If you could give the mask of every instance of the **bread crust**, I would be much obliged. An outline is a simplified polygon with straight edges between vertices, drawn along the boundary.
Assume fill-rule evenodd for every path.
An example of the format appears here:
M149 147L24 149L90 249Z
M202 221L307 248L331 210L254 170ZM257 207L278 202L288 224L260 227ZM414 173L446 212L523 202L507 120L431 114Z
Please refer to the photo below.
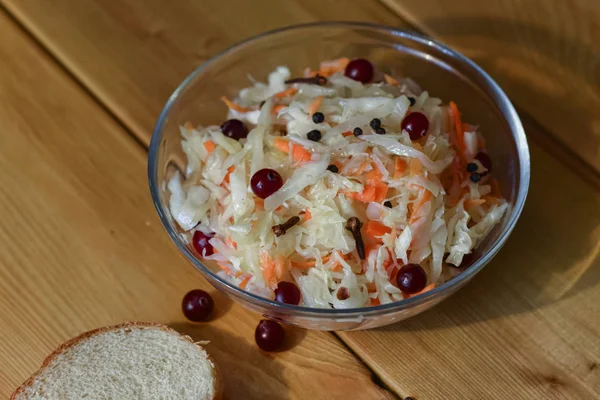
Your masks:
M212 372L214 384L214 393L213 400L217 400L221 399L222 392L222 388L216 364L212 358L204 348L193 341L191 337L184 335L165 325L158 323L134 321L102 327L85 332L63 343L48 356L44 360L40 368L35 372L20 386L19 386L11 396L9 400L17 400L17 397L25 392L26 388L32 385L36 378L61 354L71 347L93 336L111 331L129 328L154 328L179 335L206 352L207 356L213 367Z

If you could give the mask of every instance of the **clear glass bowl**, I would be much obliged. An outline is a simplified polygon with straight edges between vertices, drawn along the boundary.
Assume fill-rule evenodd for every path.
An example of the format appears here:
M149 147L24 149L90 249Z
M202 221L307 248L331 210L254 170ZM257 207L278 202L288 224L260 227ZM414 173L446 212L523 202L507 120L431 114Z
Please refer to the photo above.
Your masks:
M150 145L148 171L152 198L164 227L181 252L213 286L248 308L276 320L306 328L324 330L350 330L371 328L397 322L429 309L462 287L492 259L508 238L523 208L530 180L530 160L526 137L517 113L503 91L480 67L459 53L433 40L389 27L358 23L316 23L285 28L263 34L242 42L220 53L194 71L172 94L158 119ZM306 66L316 67L321 61L341 57L370 59L378 69L393 75L411 77L434 96L446 101L453 100L460 105L464 120L480 126L494 163L494 173L501 186L502 193L512 206L502 221L475 251L479 258L463 273L433 290L409 299L389 304L355 309L319 309L282 304L248 293L216 276L218 267L206 264L197 258L169 213L168 206L169 195L165 183L176 170L185 171L186 159L181 147L180 126L187 121L201 125L220 124L226 115L226 108L219 98L224 95L234 99L240 89L249 86L249 76L263 81L276 66L286 65L299 77Z

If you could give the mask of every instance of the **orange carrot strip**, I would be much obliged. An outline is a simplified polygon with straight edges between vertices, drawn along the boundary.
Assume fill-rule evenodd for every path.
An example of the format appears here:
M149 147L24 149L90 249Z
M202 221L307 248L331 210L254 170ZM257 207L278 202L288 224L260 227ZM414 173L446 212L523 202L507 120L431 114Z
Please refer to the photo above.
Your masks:
M377 221L372 220L368 220L365 225L363 231L366 236L370 237L379 241L379 237L391 232L391 228L388 227L381 223Z
M464 208L467 209L472 207L481 205L485 203L487 201L484 199L468 199L464 201Z
M428 190L424 190L424 191L421 197L414 207L413 207L409 221L409 224L411 224L417 219L416 216L418 214L418 210L422 207L424 206L424 204L432 199L432 193Z
M291 261L291 265L296 268L301 269L307 269L315 266L316 264L316 260L310 260L308 261ZM322 263L326 263L330 260L331 256L332 255L329 255L322 258ZM345 255L337 253L342 257L342 259L346 260L350 258L351 256L349 255Z
M496 205L500 203L502 199L501 198L490 195L486 195L484 196L483 197L483 201L484 199L486 203L490 205Z
M204 146L208 153L212 153L216 148L216 147L215 143L211 140L204 142Z
M321 105L323 98L323 96L318 96L316 99L311 102L307 108L309 115L316 113Z
M230 101L226 96L222 96L221 99L229 108L239 112L244 113L251 111L252 111L252 108L244 107Z
M391 76L386 74L384 74L385 81L389 84L395 86L399 85L399 81Z
M368 186L361 192L346 192L346 196L359 201L364 202L370 202L374 201L376 193L376 189L375 186Z
M285 139L281 138L275 138L273 142L275 148L285 153L289 153L289 141Z
M237 243L230 237L232 236L228 236L225 243L231 248L233 248L237 249Z
M304 214L304 219L305 221L309 221L312 217L312 213L307 209Z
M331 269L331 271L336 272L340 272L342 271L342 267L340 263L336 263Z
M414 158L410 160L409 165L409 174L412 175L418 175L421 173L422 169L422 164L419 159Z
M368 305L372 306L376 306L380 305L380 300L377 298L373 298L371 299L370 300L370 304Z
M378 202L380 203L384 201L387 196L388 189L388 185L387 184L383 182L378 182L380 183L375 184L375 190L374 201Z
M245 290L246 287L248 283L251 278L250 274L249 276L245 277L239 285L240 288L244 290Z
M407 162L400 158L401 157L396 157L395 160L395 168L393 178L396 179L400 178L404 173L407 167Z
M294 87L291 87L275 94L274 97L277 98L282 98L286 97L291 96L298 92L298 89Z
M299 162L303 162L310 161L311 159L311 152L299 145L294 144L293 146L292 144L292 157L295 161Z
M353 134L353 132L351 131L345 131L347 132L343 132L342 135L342 136L346 137L354 135Z
M285 105L281 105L281 104L279 105L274 105L272 111L272 113L276 114L284 108L288 106Z
M263 274L263 277L267 286L274 289L277 285L277 281L275 269L275 263L272 259L267 251L261 251L260 256L260 263L261 263L260 267Z
M424 293L434 289L436 286L435 282L431 284L427 285L423 290L417 293L413 294L403 294L403 297L406 298L410 298Z
M235 169L235 166L231 165L227 170L227 174L225 176L223 181L226 183L229 183L230 179L231 172L232 173L233 173Z
M452 112L454 118L457 138L457 144L460 149L463 153L465 148L464 137L464 133L462 124L461 119L461 115L456 104L452 101L450 101L449 106Z
M337 72L344 70L350 61L347 57L343 57L335 60L321 62L319 71L319 75L327 77Z
M281 280L286 269L285 267L286 265L286 259L280 256L275 259L275 274L277 278L278 281Z

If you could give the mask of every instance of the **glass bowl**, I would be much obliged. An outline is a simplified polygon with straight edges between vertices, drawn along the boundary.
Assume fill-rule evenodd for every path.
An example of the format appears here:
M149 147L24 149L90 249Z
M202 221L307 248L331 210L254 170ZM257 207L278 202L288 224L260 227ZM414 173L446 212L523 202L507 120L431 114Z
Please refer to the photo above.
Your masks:
M215 288L230 296L244 306L267 317L304 328L323 330L350 330L371 328L390 324L410 317L429 309L461 288L493 258L507 240L523 208L530 180L530 160L526 137L517 113L500 87L477 65L459 53L431 39L389 27L360 23L332 22L293 26L265 33L242 42L220 53L196 69L174 92L161 113L153 133L149 153L148 172L152 198L164 227L181 252ZM434 96L446 101L453 100L460 105L464 120L480 126L495 166L494 173L511 208L487 238L475 251L479 258L461 274L429 292L396 303L353 309L320 309L281 304L244 291L216 275L218 268L198 259L170 214L168 207L169 194L165 183L177 170L185 171L186 159L181 147L180 126L189 121L196 125L221 124L228 110L219 99L224 95L234 99L240 89L250 85L249 76L264 81L270 72L280 65L289 66L293 76L301 76L306 66L317 67L320 61L342 57L368 59L380 70L394 75L411 77Z

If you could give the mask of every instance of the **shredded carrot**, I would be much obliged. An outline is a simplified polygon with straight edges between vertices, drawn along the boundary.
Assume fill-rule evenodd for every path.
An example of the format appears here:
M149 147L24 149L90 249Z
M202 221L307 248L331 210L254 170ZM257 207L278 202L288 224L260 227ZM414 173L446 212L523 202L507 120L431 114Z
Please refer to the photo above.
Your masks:
M395 86L399 85L399 81L391 76L386 74L384 74L385 81L389 84Z
M421 173L422 169L422 164L419 159L413 158L412 158L409 163L409 174L415 176L413 175L418 175Z
M291 87L275 94L274 97L277 98L282 98L286 97L291 96L298 92L298 89L293 87Z
M312 213L307 209L304 214L304 219L305 221L309 221L312 217Z
M395 157L395 168L393 178L396 179L400 178L404 173L406 169L407 165L406 161L399 157Z
M331 271L336 272L340 272L342 271L342 267L340 263L336 263L331 269Z
M225 265L220 263L221 262L217 262L218 266L229 275L233 275L232 271L231 270L228 266Z
M370 304L368 305L372 306L376 306L380 305L380 300L377 298L371 298L370 300Z
M457 145L460 150L464 152L465 147L463 126L461 120L461 115L456 104L452 101L450 101L449 106L452 112L454 119L457 138Z
M239 285L239 287L243 290L245 290L246 287L251 278L251 275L248 275L243 279Z
M273 142L274 146L274 147L283 152L288 153L289 153L289 141L285 139L281 138L275 138Z
M262 271L264 280L267 285L271 288L275 288L277 285L276 271L275 270L276 266L275 263L267 251L261 251L260 256L260 263L261 263L260 267Z
M380 183L375 184L375 190L374 201L378 202L380 203L384 201L387 196L388 189L388 185L387 184L383 182L378 182Z
M359 175L363 173L366 168L370 166L370 162L366 162L362 164L355 173L355 175Z
M468 199L464 201L464 208L467 209L471 208L472 207L481 205L485 203L487 201L484 199Z
M375 293L377 290L376 284L373 282L368 282L364 285L367 287L368 293Z
M227 172L223 180L225 183L229 183L230 179L231 172L232 173L233 173L235 169L235 166L231 165L227 170Z
M484 199L486 203L490 205L496 205L500 203L502 199L501 198L490 195L486 195L484 196L483 197L483 201Z
M303 147L299 145L294 144L293 146L292 144L292 157L295 161L299 162L303 162L310 161L311 159L311 152Z
M319 75L327 77L337 72L344 70L350 61L350 59L343 57L338 59L329 61L321 62L319 71Z
M291 265L295 268L302 269L307 269L315 266L316 264L316 260L311 260L309 261L291 261ZM331 256L332 255L327 255L329 256L326 256L321 259L323 264L328 262L330 260ZM340 255L342 259L346 260L350 258L350 255L345 255L337 253Z
M411 215L409 220L409 224L411 224L417 219L416 215L418 214L419 209L425 205L426 203L432 199L432 193L428 190L424 190L419 200L414 206L412 210Z
M208 153L212 153L216 148L216 147L215 143L211 140L204 142L204 146Z
M256 197L254 199L255 204L255 208L260 211L264 210L264 200L260 198ZM254 221L255 220L251 221L254 222Z
M311 115L315 113L316 113L321 105L323 98L323 96L318 96L308 105L307 110L310 116Z
M379 237L391 232L391 228L388 227L381 223L373 220L369 220L365 223L365 227L363 229L364 235L379 241Z
M183 126L184 126L185 129L190 130L194 130L194 127L192 123L188 121L186 122L185 122Z
M231 248L233 248L237 249L237 243L230 237L232 236L228 236L226 239L226 244Z
M427 285L423 290L417 293L413 294L404 294L403 297L406 298L411 298L429 291L434 289L436 286L435 282L431 284Z
M347 132L343 132L342 135L342 136L346 137L354 135L353 134L353 132L351 131L345 131Z
M272 111L272 113L276 114L284 108L287 106L285 105L281 105L281 104L279 105L274 105Z
M365 175L367 184L376 184L381 182L383 176L379 170L379 169L375 168L370 171L368 171Z
M375 186L366 186L362 192L346 192L346 196L359 201L368 203L374 201L376 193L376 189Z
M277 278L278 282L282 278L285 271L287 270L286 265L287 260L283 257L282 256L278 256L275 260L275 274Z
M241 106L229 100L226 96L222 96L221 99L229 108L239 112L244 113L248 112L253 110L250 108Z

